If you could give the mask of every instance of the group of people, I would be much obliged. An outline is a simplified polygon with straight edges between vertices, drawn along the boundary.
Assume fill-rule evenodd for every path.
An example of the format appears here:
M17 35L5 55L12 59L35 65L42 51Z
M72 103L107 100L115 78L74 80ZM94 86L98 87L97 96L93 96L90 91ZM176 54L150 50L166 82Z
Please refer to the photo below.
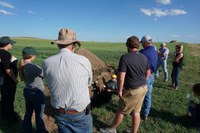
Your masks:
M92 133L92 117L90 107L90 100L89 87L92 82L93 75L90 61L85 57L74 53L76 48L81 46L80 42L76 40L76 33L72 30L63 28L59 30L58 39L51 42L51 44L57 44L60 52L46 59L42 63L42 68L32 63L38 54L33 47L25 47L22 51L23 58L20 62L17 70L16 58L13 57L8 51L16 42L7 37L0 37L0 59L1 111L2 116L9 120L11 118L16 121L17 120L13 105L16 89L18 70L21 80L25 82L24 95L26 108L23 125L24 129L24 132L29 133L33 132L31 118L34 110L35 111L36 121L36 128L37 132L43 133L47 132L45 126L43 119L44 110L45 106L44 101L44 89L43 78L45 78L50 94L51 104L55 112L55 121L58 126L58 133L68 133L72 132L79 133ZM108 90L111 91L117 86L119 99L116 115L110 127L108 128L101 128L100 131L107 133L116 133L116 129L123 119L124 115L132 114L132 132L137 133L140 123L140 114L146 121L150 112L151 104L151 98L154 80L154 75L158 76L158 69L161 64L164 74L164 82L168 81L167 60L169 51L165 43L161 43L160 47L157 51L156 48L152 43L152 38L149 36L145 36L139 41L138 37L132 36L126 40L127 53L121 56L118 69L118 76L114 75L113 78L114 83L106 85L112 88ZM179 74L182 68L182 63L184 55L182 54L183 46L180 44L176 46L176 50L173 55L172 85L173 89L177 90L179 85ZM142 44L143 49L139 50L140 43Z

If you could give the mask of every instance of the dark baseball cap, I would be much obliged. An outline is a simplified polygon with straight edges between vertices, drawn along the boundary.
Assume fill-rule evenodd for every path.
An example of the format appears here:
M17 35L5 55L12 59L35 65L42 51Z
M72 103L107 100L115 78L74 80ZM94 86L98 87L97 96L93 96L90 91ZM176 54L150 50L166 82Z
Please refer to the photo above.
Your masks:
M2 36L4 37L0 37L0 46L6 46L8 44L13 44L17 42L13 40L11 40L11 38L7 36Z
M22 54L25 55L38 55L38 54L33 47L26 47L22 50Z

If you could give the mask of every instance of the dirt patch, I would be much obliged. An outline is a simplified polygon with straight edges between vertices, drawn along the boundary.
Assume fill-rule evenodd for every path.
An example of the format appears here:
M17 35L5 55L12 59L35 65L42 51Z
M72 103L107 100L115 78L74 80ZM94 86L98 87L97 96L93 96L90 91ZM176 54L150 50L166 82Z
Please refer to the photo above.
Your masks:
M111 78L111 75L115 73L115 71L114 67L106 65L104 62L95 55L89 51L85 49L80 48L77 52L80 55L82 55L86 57L90 60L92 66L93 74L93 81L100 90L104 89L103 88L104 83ZM45 89L46 100L45 105L46 103L44 118L45 125L47 130L52 133L57 131L57 126L54 122L54 117L53 119L54 113L52 107L51 107L49 95L50 95L47 86ZM91 99L93 96L93 85L89 88L90 90ZM33 121L34 123L34 120Z

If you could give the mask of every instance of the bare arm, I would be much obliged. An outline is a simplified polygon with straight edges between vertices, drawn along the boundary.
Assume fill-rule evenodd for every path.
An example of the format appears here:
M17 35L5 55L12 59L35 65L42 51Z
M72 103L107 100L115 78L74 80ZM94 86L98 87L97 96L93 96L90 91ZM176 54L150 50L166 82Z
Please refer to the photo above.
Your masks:
M124 82L125 77L126 73L127 72L119 72L117 85L118 87L119 97L122 97L122 93Z
M18 81L14 74L13 70L11 69L6 69L6 72L11 79L12 79L14 83L18 83Z
M149 68L146 72L146 81L148 79L151 73L150 69Z

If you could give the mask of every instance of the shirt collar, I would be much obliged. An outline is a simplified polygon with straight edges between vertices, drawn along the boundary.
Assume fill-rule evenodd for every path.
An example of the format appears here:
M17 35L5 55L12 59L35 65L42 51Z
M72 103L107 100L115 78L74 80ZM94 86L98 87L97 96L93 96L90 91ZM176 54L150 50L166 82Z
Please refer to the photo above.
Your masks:
M71 51L67 48L63 48L59 51L62 52L67 52L74 53Z

